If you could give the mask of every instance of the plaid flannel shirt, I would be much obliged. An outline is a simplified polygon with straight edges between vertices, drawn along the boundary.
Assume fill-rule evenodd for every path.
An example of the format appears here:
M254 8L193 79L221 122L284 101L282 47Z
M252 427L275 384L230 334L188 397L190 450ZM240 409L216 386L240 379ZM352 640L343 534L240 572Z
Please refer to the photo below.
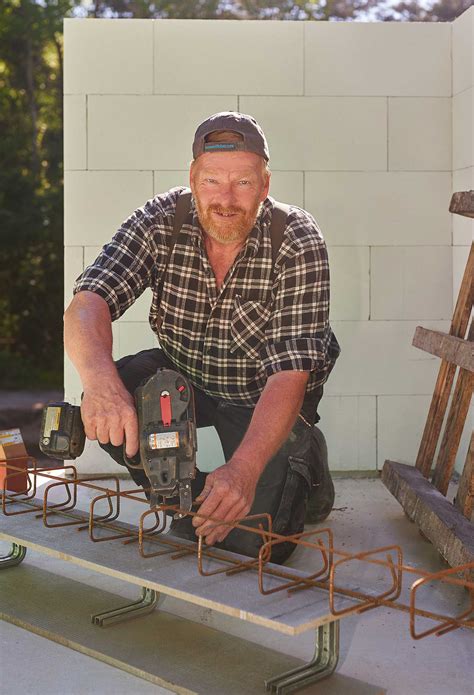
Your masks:
M74 293L87 289L98 294L108 303L112 320L117 320L149 286L154 293L148 319L162 348L178 369L196 386L212 396L225 399L242 406L255 406L269 375L285 370L310 371L307 394L325 382L339 353L339 346L329 324L329 268L326 246L317 224L311 214L291 205L284 237L274 267L269 233L273 201L270 197L265 200L255 225L229 271L221 288L217 289L214 276L205 251L201 230L193 200L188 216L175 245L165 274L177 197L184 188L178 187L149 200L125 221L97 258L75 282Z

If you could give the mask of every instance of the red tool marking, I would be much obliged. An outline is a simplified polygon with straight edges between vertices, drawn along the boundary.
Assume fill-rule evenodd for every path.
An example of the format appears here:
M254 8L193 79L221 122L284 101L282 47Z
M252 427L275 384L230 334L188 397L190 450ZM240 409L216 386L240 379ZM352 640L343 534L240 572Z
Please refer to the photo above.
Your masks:
M160 399L160 403L162 420L164 427L170 427L172 418L171 401L170 394L167 392L162 392Z

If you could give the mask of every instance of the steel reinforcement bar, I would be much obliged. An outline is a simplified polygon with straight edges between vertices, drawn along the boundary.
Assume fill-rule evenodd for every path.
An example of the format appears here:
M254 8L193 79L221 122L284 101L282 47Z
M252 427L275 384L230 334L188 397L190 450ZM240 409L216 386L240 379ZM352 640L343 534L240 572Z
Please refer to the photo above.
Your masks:
M142 558L167 557L172 560L188 555L197 555L197 571L203 576L222 574L228 576L245 571L256 571L259 591L264 595L285 591L289 593L314 588L328 591L328 605L330 613L338 618L383 606L409 613L410 633L414 640L435 634L439 636L461 627L474 629L474 582L468 579L474 570L474 563L435 572L430 572L404 564L401 546L391 545L360 552L351 552L335 548L332 530L328 527L286 536L273 532L271 515L261 514L225 522L211 517L202 517L209 521L260 536L261 545L258 557L240 560L232 554L206 546L202 536L198 537L197 543L183 543L177 538L166 534L167 516L178 514L191 517L200 516L198 510L183 511L176 505L162 504L150 508L141 488L121 490L119 477L109 476L79 478L74 465L65 466L58 475L57 468L39 468L33 458L33 468L28 470L27 483L24 492L8 492L8 481L25 471L9 462L0 462L0 466L7 466L1 503L3 515L10 516L35 512L47 528L74 526L87 532L92 542L107 542L121 540L124 544L137 543ZM470 598L469 607L456 616L450 616L419 607L419 589L438 582L466 589ZM349 563L361 563L366 566L383 568L389 580L388 586L376 594L369 585L363 590L335 582L343 566ZM315 571L303 576L287 567L271 565L272 549L283 542L314 551L319 564ZM119 520L122 499L149 507L139 515L138 526L123 525ZM77 509L78 487L97 493L91 500L88 513ZM404 579L416 575L411 585L408 604L399 601ZM436 625L419 632L417 627L417 617L435 621ZM338 596L354 599L354 605L340 610L336 606ZM64 500L52 502L51 496L64 487ZM96 511L100 503L105 503L108 511L99 515ZM147 528L144 521L153 516L153 525ZM38 497L39 481L43 482L42 497ZM281 583L274 586L266 586L271 579ZM204 567L209 561L213 564L212 570ZM107 479L111 486L98 485Z

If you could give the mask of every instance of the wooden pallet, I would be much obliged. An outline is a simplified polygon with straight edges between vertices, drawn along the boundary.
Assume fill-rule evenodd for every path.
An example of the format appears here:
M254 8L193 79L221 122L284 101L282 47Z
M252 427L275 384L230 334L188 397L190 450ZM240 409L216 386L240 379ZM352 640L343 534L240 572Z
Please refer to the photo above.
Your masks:
M474 292L474 242L470 252L460 289L449 334L417 327L413 341L414 346L441 358L441 364L416 461L415 467L386 460L382 472L382 481L401 504L409 518L416 522L422 532L432 543L451 566L474 561L474 525L472 521L474 493L474 434L472 434L455 501L453 505L445 498L453 472L456 456L472 397L474 382L474 323L472 319ZM474 218L474 191L454 193L450 206L450 212ZM441 437L439 451L435 465L435 454ZM446 417L447 406L452 391L451 404ZM453 390L456 371L458 371L456 382ZM429 481L434 464L434 471Z

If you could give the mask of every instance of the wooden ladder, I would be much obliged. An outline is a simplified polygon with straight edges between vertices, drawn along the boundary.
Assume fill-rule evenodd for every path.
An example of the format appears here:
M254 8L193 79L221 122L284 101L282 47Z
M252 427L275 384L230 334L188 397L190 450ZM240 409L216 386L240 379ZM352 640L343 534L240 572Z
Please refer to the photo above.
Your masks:
M454 505L445 498L453 472L456 456L470 405L474 386L474 322L472 316L474 293L474 244L472 242L453 317L449 334L417 327L413 341L414 346L441 358L441 364L416 461L415 467L388 460L384 464L381 477L385 485L401 504L408 517L417 523L421 531L432 543L451 566L458 566L474 561L474 526L472 522L474 491L474 433L472 433ZM474 190L453 194L449 212L474 218ZM432 477L429 481L444 422L444 429ZM449 409L445 416L457 369L458 373Z

